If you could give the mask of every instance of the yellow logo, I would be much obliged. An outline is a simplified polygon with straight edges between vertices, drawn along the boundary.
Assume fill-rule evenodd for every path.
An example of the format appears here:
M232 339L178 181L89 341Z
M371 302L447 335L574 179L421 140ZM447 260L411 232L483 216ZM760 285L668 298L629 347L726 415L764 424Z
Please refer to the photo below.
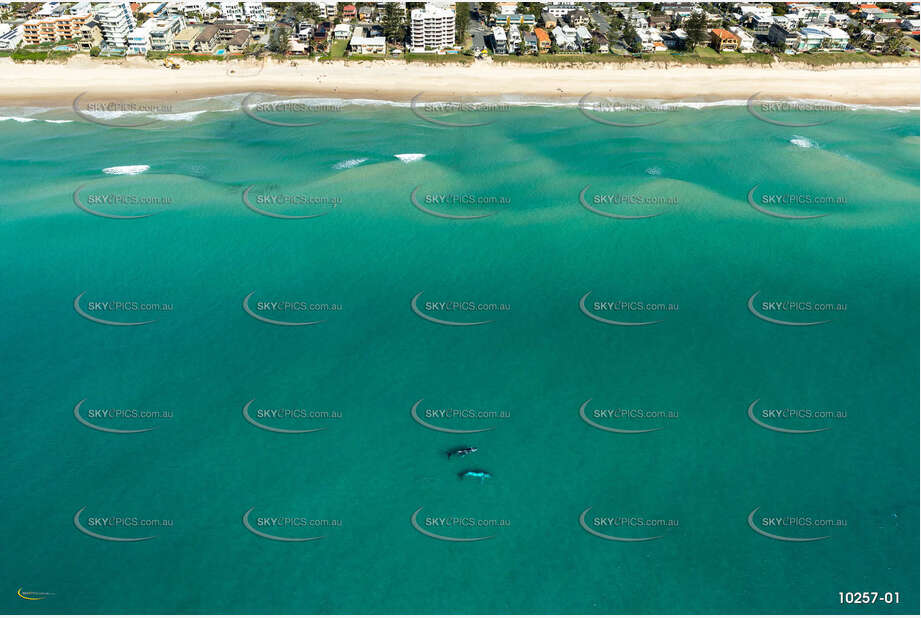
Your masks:
M53 594L55 593L45 592L23 591L21 586L17 591L18 596L23 599L32 601L43 600L49 596L55 595Z

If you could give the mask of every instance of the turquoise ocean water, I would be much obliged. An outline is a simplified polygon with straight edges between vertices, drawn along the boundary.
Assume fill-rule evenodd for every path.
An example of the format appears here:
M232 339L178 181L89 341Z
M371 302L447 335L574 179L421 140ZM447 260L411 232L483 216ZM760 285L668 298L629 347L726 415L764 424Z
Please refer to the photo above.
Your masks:
M351 105L324 112L268 114L277 122L323 121L307 128L265 124L238 111L238 97L184 104L210 109L128 130L86 122L68 110L12 111L0 124L3 394L2 612L408 612L471 613L772 612L866 613L867 606L840 604L839 592L879 592L873 612L918 613L918 323L919 125L917 111L863 109L837 113L821 126L793 127L762 122L738 104L659 112L652 127L616 127L592 121L574 107L518 106L489 114L431 112L442 121L491 123L463 128L427 122L403 105ZM248 316L242 300L250 294L248 308L267 319L319 324L283 327ZM114 409L163 412L148 418L100 416ZM439 320L486 324L452 327L421 318L410 305L418 294L416 309ZM264 538L242 525L246 513L256 532L315 541L286 542ZM287 220L259 214L242 202L247 187L249 204L272 214L321 216ZM485 482L457 477L468 468L492 473ZM759 212L746 197L775 214L826 216L792 220ZM756 317L747 304L772 320L824 323L791 327ZM480 449L462 460L444 454L462 445ZM769 410L832 411L820 419ZM607 320L657 324L624 327L593 319L586 312ZM86 532L116 538L156 537L136 542L104 541ZM92 318L149 325L111 326L85 318L76 308ZM436 410L466 411L447 419ZM898 591L900 604L881 600Z

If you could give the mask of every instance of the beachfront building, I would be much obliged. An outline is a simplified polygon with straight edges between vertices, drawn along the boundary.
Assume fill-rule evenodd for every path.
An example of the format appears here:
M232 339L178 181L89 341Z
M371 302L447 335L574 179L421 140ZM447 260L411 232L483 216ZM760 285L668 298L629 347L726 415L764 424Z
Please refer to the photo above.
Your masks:
M829 22L831 26L844 29L850 25L851 21L850 17L843 13L835 13L830 17Z
M245 51L252 41L252 36L249 30L245 28L236 30L230 40L226 42L226 47L229 52L238 53Z
M338 14L337 3L333 2L313 2L313 4L317 6L319 17L322 19L331 19L337 17Z
M243 21L244 17L244 14L239 2L229 1L220 1L220 15L222 19L230 20L238 22Z
M732 26L728 29L739 38L738 51L742 53L751 53L754 51L755 37L750 34L742 28L738 26Z
M667 49L672 50L685 50L687 47L688 36L685 30L679 28L669 32L664 32L660 34Z
M63 13L66 7L60 2L44 2L36 15L38 18L48 17L52 17L60 15Z
M577 28L580 26L587 26L589 23L589 18L587 13L584 10L578 9L567 14L567 20L571 26Z
M710 44L717 52L730 51L738 51L741 41L739 36L732 32L721 28L716 28L710 31Z
M249 25L242 23L219 22L215 24L218 28L218 45L224 45L233 40L237 33L241 31L249 32Z
M526 53L537 54L538 52L538 44L536 35L533 32L527 31L523 35L523 40L524 50Z
M744 19L742 23L748 27L757 36L768 37L770 28L774 23L774 16L763 17L753 16L749 16Z
M494 53L501 54L508 54L508 41L504 30L498 26L492 28L492 40Z
M521 33L517 25L513 24L509 27L507 38L508 49L509 53L516 53L521 49L522 43L522 38Z
M172 42L173 50L188 53L194 51L194 44L195 40L202 30L200 27L192 26L188 26L175 35Z
M336 40L349 40L352 35L352 28L350 24L341 23L336 25L333 30L333 38Z
M213 25L206 25L194 40L194 47L195 51L211 54L217 48L219 37L219 30L217 26Z
M302 21L297 26L296 31L298 40L304 43L308 42L312 39L315 28L314 24L308 21Z
M145 5L140 9L138 11L138 15L142 15L146 17L155 17L161 15L166 10L167 2L152 2Z
M143 25L149 29L150 51L171 51L174 38L184 27L184 21L183 17L177 15L160 19L150 20Z
M652 28L642 28L636 30L637 42L643 52L647 53L668 50L658 29Z
M796 49L798 38L798 33L793 29L783 25L775 21L771 26L768 32L768 38L772 44L789 49Z
M150 50L150 43L149 28L145 25L136 28L129 33L126 38L127 44L126 55L146 55Z
M91 13L55 16L38 19L31 19L23 23L23 40L25 45L37 45L49 42L54 42L64 39L77 39L80 35L80 28L93 17Z
M386 41L385 37L381 36L370 37L365 35L364 29L358 28L348 44L353 52L359 54L386 54Z
M92 7L92 3L88 0L83 0L69 5L68 4L64 14L70 15L79 15L93 12Z
M537 39L538 45L538 53L546 53L550 50L551 43L549 35L545 29L541 28L534 28L534 34Z
M558 26L552 30L552 34L558 48L562 51L574 51L578 50L578 46L575 29L567 26Z
M102 30L105 46L109 48L125 48L127 44L127 38L129 33L136 28L137 24L128 1L108 3L99 7L96 14L96 18Z
M692 15L693 11L694 5L687 3L679 3L664 3L658 6L659 8L664 14L680 21L686 19Z
M18 26L0 35L0 50L12 50L17 48L23 39L23 26Z
M756 5L748 4L743 4L735 8L733 12L740 21L748 15L752 15L763 19L771 17L773 14L773 7L769 4L760 4Z
M274 10L266 6L262 1L245 1L243 4L243 13L249 21L261 27L274 18Z
M583 50L587 50L593 38L589 30L584 26L576 26L576 37L578 46Z
M564 17L573 11L577 10L575 3L552 3L547 5L546 12L558 19Z
M366 5L359 5L357 15L359 21L364 22L370 22L373 20L375 12L373 6L365 4Z
M179 5L179 11L185 15L192 13L196 13L200 15L204 16L209 8L207 4L204 0L180 0ZM173 13L173 10L169 11Z
M514 13L512 14L499 15L495 16L495 25L506 27L506 28L513 24L529 29L535 26L536 22L535 17L530 14L522 14Z
M453 46L455 42L455 12L449 9L427 4L424 8L411 10L411 43L414 51L438 50Z
M94 19L87 22L81 27L79 47L81 52L91 52L94 47L101 47L103 40L102 31L97 21Z
M796 20L800 23L816 24L823 25L827 24L831 15L835 13L832 8L810 4L790 3L786 16L790 19Z
M900 25L900 29L913 36L917 38L921 32L921 20L917 19L903 19Z
M598 30L592 31L592 36L597 46L597 51L600 53L609 53L610 49L609 40L607 36Z
M832 51L838 51L846 49L849 43L849 35L845 32L837 28L829 27L807 27L800 30L796 45L791 48L798 52L820 49Z

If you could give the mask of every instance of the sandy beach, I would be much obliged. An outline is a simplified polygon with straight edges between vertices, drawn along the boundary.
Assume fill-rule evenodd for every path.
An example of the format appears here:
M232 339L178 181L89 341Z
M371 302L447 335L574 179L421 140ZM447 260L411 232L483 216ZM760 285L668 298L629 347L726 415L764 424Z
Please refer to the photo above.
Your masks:
M756 93L779 98L828 100L846 103L901 106L918 105L921 76L918 63L899 66L849 66L817 69L798 65L703 67L611 64L586 67L549 67L481 62L468 66L407 63L401 61L321 62L305 59L292 62L265 61L183 62L181 70L170 70L159 62L138 58L107 60L76 57L65 63L15 63L8 58L0 59L0 79L9 86L0 93L0 106L68 106L79 93L135 100L147 99L178 100L224 94L253 92L404 101L423 91L427 97L486 97L505 95L546 100L568 100L586 95L674 101L716 101L746 99Z

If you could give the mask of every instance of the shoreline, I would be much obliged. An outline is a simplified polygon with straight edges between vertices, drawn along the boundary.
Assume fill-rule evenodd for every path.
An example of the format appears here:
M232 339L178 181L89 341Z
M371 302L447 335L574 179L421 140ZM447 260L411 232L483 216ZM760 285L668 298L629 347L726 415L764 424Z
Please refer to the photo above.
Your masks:
M0 58L0 80L21 84L23 88L0 91L0 107L35 106L70 107L77 96L86 92L95 99L109 97L127 101L176 101L255 92L280 95L406 103L423 91L426 98L488 98L507 97L540 103L569 103L586 95L691 104L745 101L757 93L759 98L826 101L864 106L917 107L921 98L921 71L917 63L868 67L803 68L787 65L753 66L726 65L717 67L644 65L535 66L482 63L468 65L409 63L391 60L315 62L311 60L258 62L237 60L196 62L179 61L181 70L166 69L161 62L138 58L103 60L78 57L59 63L16 63L8 58Z

